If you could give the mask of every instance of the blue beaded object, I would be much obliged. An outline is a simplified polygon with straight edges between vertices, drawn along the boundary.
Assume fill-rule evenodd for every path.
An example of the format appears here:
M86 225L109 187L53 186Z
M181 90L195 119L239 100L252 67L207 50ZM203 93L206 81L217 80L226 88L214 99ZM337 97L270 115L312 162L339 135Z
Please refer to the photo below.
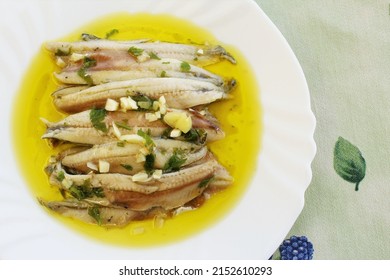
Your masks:
M292 236L288 239L284 240L282 244L280 245L279 250L281 256L281 260L311 260L313 257L313 251L314 253L313 245L307 238L306 236Z

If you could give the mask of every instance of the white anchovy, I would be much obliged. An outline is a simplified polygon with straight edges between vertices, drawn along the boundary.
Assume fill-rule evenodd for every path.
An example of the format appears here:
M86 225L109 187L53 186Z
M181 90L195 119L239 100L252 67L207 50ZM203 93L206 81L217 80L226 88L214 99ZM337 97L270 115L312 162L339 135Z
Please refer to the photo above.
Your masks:
M48 166L47 171L50 175L50 183L66 191L72 191L72 188L81 187L87 185L92 189L100 188L103 195L109 202L110 204L124 206L131 210L142 211L157 207L161 207L165 209L173 209L181 206L202 194L208 188L221 188L226 187L232 183L232 178L224 167L219 164L211 153L210 153L198 163L181 169L175 172L165 173L158 179L152 177L148 180L144 182L134 181L132 175L114 174L98 174L92 173L84 175L74 175L66 173L61 164L57 163Z
M68 198L68 199L61 201L46 201L40 198L39 201L45 207L66 217L70 217L90 224L98 224L107 227L122 227L133 221L151 218L157 215L165 215L165 211L161 209L153 209L146 211L135 211L122 207L110 205L111 206L98 206L92 203L77 200L77 199Z
M133 48L139 52L147 54L148 56L162 58L172 58L203 66L216 63L222 60L226 60L232 63L236 63L235 59L221 46L205 45L186 44L162 42L139 42L141 43L124 41L102 40L93 40L89 41L67 42L50 42L46 43L46 49L60 57L64 57L71 55L74 53L92 56L102 51L110 50L112 53L113 59L117 59L118 56L131 56L131 48Z
M70 115L58 122L54 123L43 120L47 126L46 133L41 137L45 139L51 139L54 145L56 140L84 144L100 144L110 142L117 140L113 130L113 124L116 124L122 134L136 133L140 130L149 133L153 137L163 137L170 128L170 127L160 119L152 122L148 121L146 117L146 112L140 111L131 111L123 112L119 111L113 112L107 112L103 122L107 129L107 134L93 127L91 120L91 111L87 110L76 114ZM222 139L226 136L221 129L216 119L207 112L203 115L197 111L192 109L184 111L192 118L192 131L194 135L187 135L196 138L186 139L187 134L179 138L197 143L211 142Z
M107 98L119 101L120 98L129 96L133 97L140 96L145 96L153 100L157 100L164 95L168 108L184 109L211 103L218 100L229 98L224 88L208 82L188 79L176 78L143 78L134 80L114 82L98 85L83 89L76 87L61 89L53 93L54 105L61 111L68 113L74 113L93 108L104 108Z
M59 73L53 73L58 81L65 84L91 84L96 85L111 82L153 77L174 77L208 81L218 86L222 86L229 82L223 78L200 67L188 64L182 64L186 62L175 59L165 59L157 60L153 59L142 62L138 62L132 57L113 59L110 60L104 59L104 52L92 57L97 61L95 66L86 69L82 76L79 71L83 65L81 60L72 64L68 63ZM88 76L87 80L84 75Z
M207 154L207 147L177 140L165 139L152 139L155 146L146 161L138 161L139 156L144 155L139 151L146 146L139 144L135 144L123 142L119 146L117 141L94 146L91 148L73 153L67 151L59 155L62 165L71 170L77 173L81 173L85 174L91 172L95 172L99 164L99 159L109 163L109 173L118 173L132 175L144 170L145 162L151 166L148 168L160 169L165 170L170 168L170 164L180 163L180 168L202 159Z

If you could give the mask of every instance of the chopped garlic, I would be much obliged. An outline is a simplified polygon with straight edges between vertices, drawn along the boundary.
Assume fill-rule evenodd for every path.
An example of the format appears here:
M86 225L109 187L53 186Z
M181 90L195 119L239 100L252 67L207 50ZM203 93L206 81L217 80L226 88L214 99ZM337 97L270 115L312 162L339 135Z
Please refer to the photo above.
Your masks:
M174 216L187 212L194 210L195 209L191 207L187 207L183 206L178 208L173 212Z
M138 106L135 100L134 100L129 96L127 97L121 97L120 100L120 106L124 111L129 110L137 110L138 108Z
M159 111L162 115L166 114L167 110L167 108L165 104L160 104L160 108Z
M202 49L198 49L197 52L198 55L203 55L204 54L204 50Z
M66 64L62 58L61 57L57 57L56 61L56 65L62 68L66 66Z
M97 165L92 162L87 162L87 164L86 164L88 168L93 170L98 171L98 169Z
M108 173L110 168L110 163L106 161L102 160L99 160L99 172L102 173Z
M137 173L132 176L132 181L137 182L145 182L149 180L148 175L146 172L142 171L138 173Z
M161 169L157 169L153 172L152 177L155 179L160 179L162 175L162 171Z
M121 133L119 129L115 123L114 122L112 123L113 131L114 135L119 139L121 138Z
M161 118L161 113L158 111L154 113L158 120L159 119Z
M192 121L191 117L184 112L176 111L172 111L174 112L168 112L163 118L166 123L173 128L178 129L183 133L187 133L192 127Z
M139 235L144 233L145 231L146 230L142 227L136 227L132 229L132 234L135 235Z
M166 215L156 215L154 218L154 228L158 229L162 228L165 222Z
M125 135L121 135L119 139L122 141L125 141L129 143L138 144L145 144L145 142L146 142L144 138L136 134L129 134Z
M119 107L119 103L116 101L112 99L108 98L106 102L105 109L105 110L110 111L117 111Z
M145 162L146 160L146 158L144 154L140 153L139 152L136 156L136 162L138 163Z
M64 188L67 189L71 188L73 184L73 181L69 179L66 178L62 180L61 183Z
M181 136L181 131L178 129L173 129L170 133L170 137L175 138Z
M140 62L144 62L150 59L149 53L148 55L146 52L142 52L142 54L138 56L137 57L137 61Z
M164 96L160 96L159 100L158 100L160 104L161 105L165 105L166 104L166 100Z
M154 101L152 107L154 111L160 110L159 109L160 105L159 101Z
M70 61L75 62L79 61L83 59L84 59L85 55L83 54L76 53L72 53L69 59Z
M141 153L146 156L147 155L151 154L150 153L149 149L148 149L145 147L144 147L140 149L140 153Z
M145 116L146 120L150 121L148 122L153 122L159 119L157 117L154 113L146 113Z

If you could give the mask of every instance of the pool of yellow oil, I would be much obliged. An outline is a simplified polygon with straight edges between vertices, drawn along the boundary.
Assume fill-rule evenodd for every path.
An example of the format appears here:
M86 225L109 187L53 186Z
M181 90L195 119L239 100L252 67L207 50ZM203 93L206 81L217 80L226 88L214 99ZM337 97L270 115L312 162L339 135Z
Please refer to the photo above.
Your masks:
M87 224L46 211L56 220L82 234L97 241L119 246L140 247L157 246L179 241L189 237L209 227L217 226L218 222L224 219L242 197L250 183L256 169L258 154L260 150L262 125L261 119L262 115L259 100L259 88L250 67L243 54L232 46L225 45L217 40L211 33L187 21L166 15L134 14L121 13L108 16L87 24L68 35L54 40L66 40L75 41L80 39L80 33L87 32L103 38L106 33L116 28L118 32L109 39L122 40L145 38L157 40L186 43L191 42L200 43L221 44L238 60L236 65L224 61L205 68L225 77L234 77L238 82L238 86L233 93L233 99L218 102L211 105L209 110L219 119L227 137L209 146L219 160L229 171L234 178L234 184L227 189L215 195L197 210L184 213L165 221L162 228L155 228L153 220L134 222L123 228L107 228ZM50 156L57 154L58 150L51 147L41 136L46 130L41 118L56 122L65 116L53 107L51 94L58 86L51 73L57 70L52 57L43 47L36 54L25 74L15 99L12 120L14 149L21 173L30 189L33 199L40 198L47 200L61 200L62 198L57 188L50 186L44 170Z

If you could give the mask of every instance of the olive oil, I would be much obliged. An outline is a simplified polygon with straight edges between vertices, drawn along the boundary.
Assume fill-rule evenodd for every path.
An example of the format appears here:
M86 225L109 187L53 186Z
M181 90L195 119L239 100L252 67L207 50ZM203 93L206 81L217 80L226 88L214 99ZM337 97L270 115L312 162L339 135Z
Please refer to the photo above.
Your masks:
M74 41L79 40L82 33L90 33L102 38L109 36L113 40L149 39L173 42L222 44L237 60L236 66L225 60L205 68L224 77L234 77L239 84L233 92L231 99L214 103L209 106L210 111L219 119L222 127L226 134L226 139L208 145L211 150L234 178L234 183L227 189L215 195L197 210L186 212L165 221L162 227L155 227L156 223L152 220L134 222L123 228L107 228L86 224L45 210L56 220L84 235L101 242L122 246L140 247L161 245L185 239L209 227L215 226L233 209L244 193L255 171L261 142L261 110L258 93L259 89L249 65L242 54L232 46L228 46L219 41L209 32L187 21L166 15L135 14L119 13L100 18L61 38L53 38L53 40L61 40ZM66 116L56 110L53 104L51 94L59 86L53 77L53 72L58 70L51 56L43 47L35 56L25 74L14 104L12 121L14 149L21 173L31 191L32 197L47 200L63 200L57 188L50 185L44 170L51 156L57 154L60 148L53 148L41 137L45 130L45 126L40 117L55 122Z

